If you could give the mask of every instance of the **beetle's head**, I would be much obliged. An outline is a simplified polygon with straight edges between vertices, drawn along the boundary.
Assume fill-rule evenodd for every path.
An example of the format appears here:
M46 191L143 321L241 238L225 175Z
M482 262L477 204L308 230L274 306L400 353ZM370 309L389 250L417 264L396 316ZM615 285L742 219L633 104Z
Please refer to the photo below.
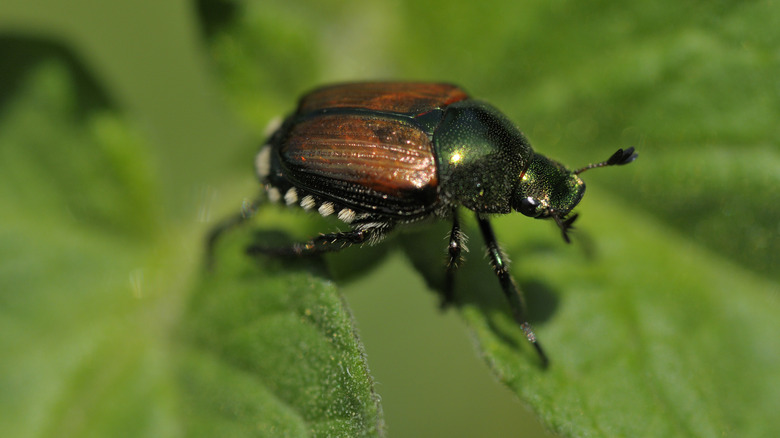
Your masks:
M569 242L568 232L577 216L576 214L568 216L572 209L580 202L585 190L585 185L579 174L589 169L614 165L624 165L633 161L638 157L633 147L625 150L620 149L606 161L589 165L574 171L569 170L559 163L539 154L534 154L525 171L521 173L520 180L512 199L512 208L527 216L541 219L552 218L561 229L564 239Z
M561 228L565 239L568 241L567 231L576 216L566 217L569 213L580 201L585 191L585 184L579 176L559 163L539 154L534 154L526 170L521 173L520 180L512 200L512 208L527 216L540 219L551 218L555 220Z

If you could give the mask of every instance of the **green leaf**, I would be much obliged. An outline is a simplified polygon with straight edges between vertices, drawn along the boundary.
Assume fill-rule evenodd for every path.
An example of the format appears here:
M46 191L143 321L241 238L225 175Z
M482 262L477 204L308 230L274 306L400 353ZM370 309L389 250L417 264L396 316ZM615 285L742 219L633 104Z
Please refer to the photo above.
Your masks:
M150 148L111 104L92 77L67 50L45 41L6 37L0 40L0 183L4 209L0 222L0 328L0 377L0 429L7 436L376 436L382 432L381 412L349 312L321 269L262 268L243 254L249 234L231 236L232 246L218 248L227 254L213 272L202 272L201 258L203 226L176 223L160 209L160 151Z
M645 1L616 5L573 2L502 3L491 8L479 3L403 2L399 8L364 7L353 1L330 10L303 2L235 2L232 16L206 38L227 93L258 132L269 102L280 112L292 110L293 101L280 99L280 92L303 91L324 82L376 78L445 80L455 82L504 109L529 135L536 150L575 167L604 159L618 147L636 146L641 158L629 167L590 171L583 176L589 185L572 248L559 243L556 229L518 217L496 218L497 234L514 263L512 272L525 291L537 333L552 358L552 367L543 371L509 315L496 280L480 256L478 237L472 225L470 262L458 273L459 307L494 373L534 409L551 429L565 436L777 435L780 427L773 414L780 402L779 343L770 333L778 333L779 182L780 101L776 92L780 61L776 56L779 10L766 3L690 3ZM402 239L408 255L433 289L441 288L444 226ZM330 265L349 270L349 264L334 256ZM374 53L364 53L361 41L371 41ZM283 34L282 44L267 34Z
M0 429L10 436L104 436L120 430L128 434L164 434L171 427L169 386L160 363L159 320L149 317L161 300L160 291L149 287L148 280L156 276L149 250L159 223L152 155L147 146L108 105L107 97L67 51L48 42L6 36L0 39L0 73L0 191L5 211L0 218L0 327L0 348L5 352L0 363Z
M6 436L381 435L385 410L391 432L423 435L439 421L464 434L489 409L465 411L472 394L457 399L445 388L447 405L430 405L429 374L397 375L398 361L415 364L414 348L399 348L396 354L372 354L386 345L363 335L372 365L385 356L389 377L375 375L385 396L380 409L349 313L337 292L375 267L405 266L384 255L398 243L431 290L397 290L418 282L383 281L361 287L396 304L406 292L423 294L432 310L443 273L447 223L395 237L384 245L339 254L299 264L243 257L244 246L281 229L296 241L336 226L321 219L267 209L249 227L229 233L219 244L214 272L205 272L201 262L204 221L257 194L250 166L267 121L292 110L300 93L325 82L382 78L455 82L500 108L527 133L536 150L573 167L604 159L619 147L636 146L641 158L627 167L590 171L572 246L564 245L554 225L514 215L494 219L497 235L514 263L511 271L526 294L534 326L553 362L543 370L511 318L497 282L485 260L473 222L465 221L471 249L457 279L457 308L492 371L554 431L564 436L677 435L775 436L779 434L778 307L780 112L777 84L780 9L768 2L450 2L345 2L205 0L197 2L211 71L198 63L191 29L151 11L148 23L129 20L112 7L29 8L24 22L12 22L13 0L0 5L1 26L67 37L95 70L87 71L66 51L47 43L7 37L0 39L0 331L0 428ZM437 338L428 332L440 319L410 329L407 314L383 311L357 317L357 325L378 327L387 338L413 332L401 339L447 359L440 374L453 375L452 386L476 377L441 345L466 336L456 331ZM213 90L181 84L212 71L253 139L252 144L237 144L247 133L208 134L218 142L194 144L204 129L193 117L191 103L169 98L188 92L220 121L234 116L205 97ZM96 71L147 130L141 136L95 83ZM240 157L217 190L208 177L221 171L216 156ZM147 117L178 104L177 125L161 127ZM143 30L155 44L139 45L138 28ZM392 417L399 404L416 415ZM182 67L170 50L191 61ZM387 278L411 275L401 267ZM390 397L406 388L409 400Z
M505 312L483 307L485 300L477 296L486 274L466 278L464 315L477 333L489 362L500 378L527 400L554 430L565 435L646 436L710 436L737 431L753 436L774 435L778 424L762 420L770 417L775 401L780 398L780 388L773 384L780 376L774 365L780 357L780 342L765 335L780 329L775 313L780 310L777 285L705 251L646 217L628 212L623 205L592 193L583 212L580 234L593 241L588 251L540 249L539 239L502 227L499 232L512 243L506 250L516 258L515 277L520 278L530 302L531 314L543 317L536 322L537 332L552 359L552 365L542 373L530 363L521 333L511 327L511 320Z
M365 361L363 350L352 327L351 317L332 283L325 279L323 270L309 263L284 266L279 260L247 257L242 249L254 238L245 229L222 238L215 259L215 266L195 290L184 325L180 329L184 342L182 383L188 396L188 416L197 420L188 425L186 436L242 435L287 436L374 436L382 431L381 411Z

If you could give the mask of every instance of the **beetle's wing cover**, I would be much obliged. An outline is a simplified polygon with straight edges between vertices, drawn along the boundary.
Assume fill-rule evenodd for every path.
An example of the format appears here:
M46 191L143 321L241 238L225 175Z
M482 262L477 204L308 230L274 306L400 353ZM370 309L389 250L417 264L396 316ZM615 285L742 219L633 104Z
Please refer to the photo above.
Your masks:
M367 82L333 85L318 89L305 96L300 103L298 113L303 114L319 110L335 108L359 108L368 110L416 115L430 111L437 108L442 108L455 102L467 99L468 95L461 89L451 84L435 83L391 82Z
M386 117L369 113L336 113L300 117L292 126L279 147L279 158L286 178L299 187L324 199L335 201L342 206L365 212L375 212L399 218L409 218L429 213L436 200L438 179L432 141L426 133L408 119Z

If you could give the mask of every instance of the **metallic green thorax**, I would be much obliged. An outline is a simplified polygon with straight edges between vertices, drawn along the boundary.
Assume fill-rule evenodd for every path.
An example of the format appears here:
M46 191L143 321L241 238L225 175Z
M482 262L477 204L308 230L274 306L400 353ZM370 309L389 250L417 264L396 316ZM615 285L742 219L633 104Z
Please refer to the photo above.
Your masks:
M473 100L465 100L449 106L434 136L442 197L452 203L456 203L475 211L489 213L511 213L511 201L513 192L519 181L519 176L528 164L533 152L528 142L517 128L495 108L485 103Z
M563 217L578 203L584 193L584 184L580 178L558 163L534 152L525 136L499 111L486 103L469 99L449 106L434 135L441 188L441 195L447 203L461 205L479 213L508 213L517 208L521 199L531 196L540 202L540 217L551 215Z

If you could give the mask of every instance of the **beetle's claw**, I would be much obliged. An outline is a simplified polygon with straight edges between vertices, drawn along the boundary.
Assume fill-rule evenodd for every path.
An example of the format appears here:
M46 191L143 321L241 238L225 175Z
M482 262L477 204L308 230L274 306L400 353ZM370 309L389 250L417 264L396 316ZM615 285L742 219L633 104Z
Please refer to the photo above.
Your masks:
M561 230L563 238L566 243L572 243L567 232L574 229L573 224L579 215L575 213L567 218L562 219L556 216L553 216L554 220Z
M568 230L569 229L574 229L573 225L574 221L578 218L578 214L576 213L569 217L564 220L563 223L564 227Z

